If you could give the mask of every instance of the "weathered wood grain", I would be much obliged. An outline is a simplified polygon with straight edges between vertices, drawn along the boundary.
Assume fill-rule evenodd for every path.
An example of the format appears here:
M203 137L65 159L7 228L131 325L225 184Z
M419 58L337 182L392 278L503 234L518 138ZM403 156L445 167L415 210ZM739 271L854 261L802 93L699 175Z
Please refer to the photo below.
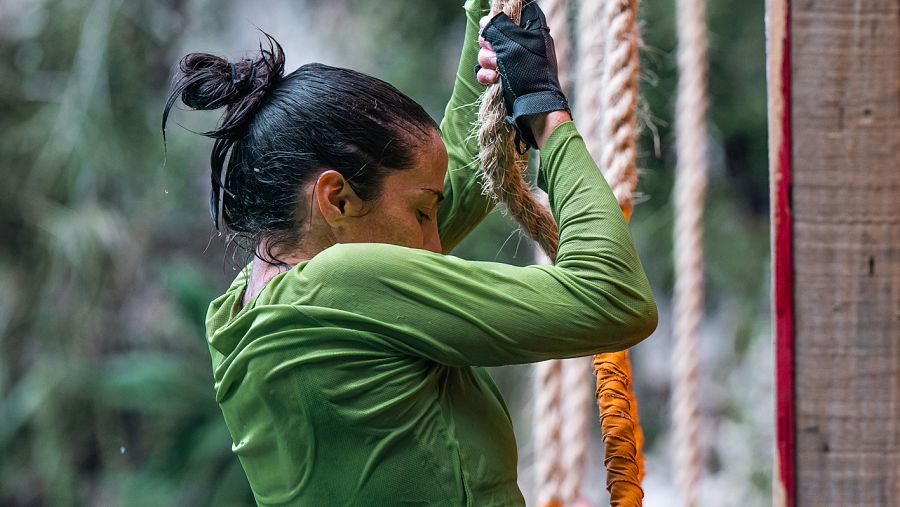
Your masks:
M791 2L791 88L794 260L796 459L796 504L800 506L900 506L900 2L896 0L808 0Z

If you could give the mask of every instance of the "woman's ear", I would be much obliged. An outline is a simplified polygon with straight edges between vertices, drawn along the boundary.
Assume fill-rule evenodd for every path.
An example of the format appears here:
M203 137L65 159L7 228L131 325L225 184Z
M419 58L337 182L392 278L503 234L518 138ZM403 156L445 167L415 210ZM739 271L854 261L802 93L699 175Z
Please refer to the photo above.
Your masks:
M325 170L318 178L313 189L313 197L318 204L321 214L328 224L333 227L340 227L342 220L350 216L354 216L354 210L363 204L344 177L338 172L334 170Z

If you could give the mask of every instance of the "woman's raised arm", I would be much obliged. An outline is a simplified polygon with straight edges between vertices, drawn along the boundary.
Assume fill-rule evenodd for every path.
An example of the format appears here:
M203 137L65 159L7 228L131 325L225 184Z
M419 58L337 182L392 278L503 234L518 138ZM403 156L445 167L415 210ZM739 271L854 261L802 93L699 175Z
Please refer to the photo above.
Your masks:
M437 217L439 234L444 254L448 253L493 210L495 204L488 196L482 195L477 155L479 150L477 140L470 133L478 114L478 99L485 89L475 78L473 70L477 62L479 27L479 18L489 12L489 0L466 0L464 7L466 18L465 36L453 92L440 125L440 131L448 152L448 165L444 183L445 200L440 204Z
M449 255L383 243L344 243L331 246L312 259L304 270L287 274L308 278L302 283L284 285L303 287L305 292L297 294L296 310L303 312L305 305L333 308L336 322L321 325L359 325L364 320L365 346L391 354L420 357L451 366L516 364L620 350L631 346L649 336L657 326L657 307L623 215L610 188L588 152L572 121L557 125L542 148L538 185L548 193L552 211L559 225L559 244L556 265L515 266L496 262L470 261Z

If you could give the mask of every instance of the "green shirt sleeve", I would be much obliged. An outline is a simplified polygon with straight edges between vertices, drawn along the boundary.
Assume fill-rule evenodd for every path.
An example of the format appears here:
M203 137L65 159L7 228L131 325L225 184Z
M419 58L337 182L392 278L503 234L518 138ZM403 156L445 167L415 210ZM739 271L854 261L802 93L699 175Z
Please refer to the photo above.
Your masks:
M425 250L383 243L341 243L329 247L310 260L301 272L316 288L315 298L300 298L354 315L368 342L393 353L421 357L451 366L516 364L620 350L632 346L651 334L657 325L657 307L623 215L612 192L589 153L573 122L557 125L540 153L539 187L548 192L552 212L560 228L556 265L515 266L497 262L473 261Z
M465 37L452 96L446 107L444 116L440 124L440 132L448 152L448 166L444 181L445 199L438 208L438 227L443 253L449 253L477 225L493 210L496 204L491 198L481 193L481 181L477 156L479 148L476 137L470 135L478 114L478 98L487 88L476 81L474 71L478 52L479 18L489 12L489 0L467 0L464 6L466 17Z

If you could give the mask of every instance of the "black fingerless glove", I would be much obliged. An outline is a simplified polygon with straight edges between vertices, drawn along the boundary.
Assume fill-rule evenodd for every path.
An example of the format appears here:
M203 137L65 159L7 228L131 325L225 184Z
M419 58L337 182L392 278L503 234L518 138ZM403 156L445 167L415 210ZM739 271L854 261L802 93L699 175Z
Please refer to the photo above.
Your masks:
M497 56L498 69L501 79L504 101L509 115L505 121L515 128L517 151L521 141L528 147L537 148L537 143L525 116L559 110L569 111L569 105L558 80L558 69L553 40L550 35L545 16L536 1L530 1L521 10L521 26L517 25L505 14L501 12L492 18L483 29L482 35L491 45Z

